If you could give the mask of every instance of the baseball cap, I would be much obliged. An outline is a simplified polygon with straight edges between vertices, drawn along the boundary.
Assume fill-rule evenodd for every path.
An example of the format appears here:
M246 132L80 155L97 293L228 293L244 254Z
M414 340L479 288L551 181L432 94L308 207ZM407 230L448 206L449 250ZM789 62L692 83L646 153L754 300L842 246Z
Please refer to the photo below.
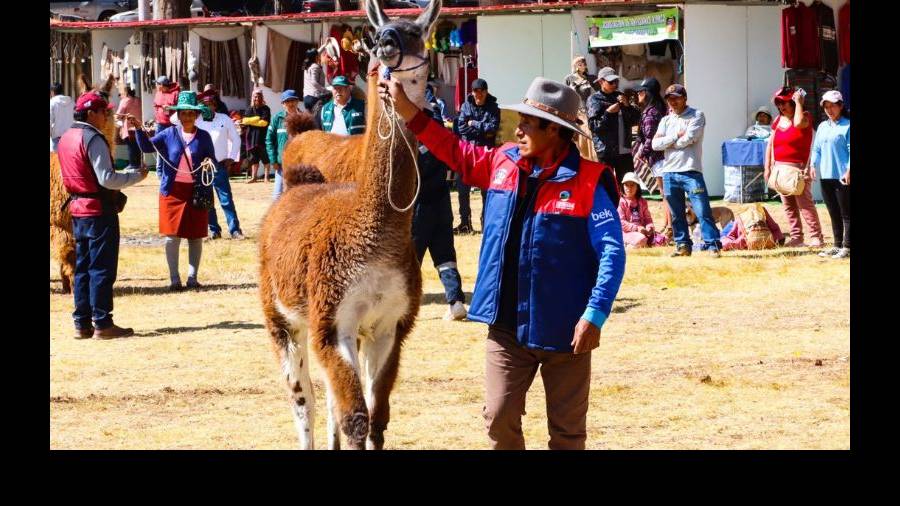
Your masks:
M823 95L819 105L824 105L825 101L833 103L843 102L842 94L836 90L830 90Z
M684 86L679 84L673 84L666 88L664 97L667 98L670 96L685 97L687 96L686 90Z
M289 89L283 92L281 96L281 102L283 103L287 101L294 100L300 100L300 97L297 95L295 90Z
M339 75L334 78L331 83L332 86L350 86L351 84L347 79L347 78L341 75Z
M165 75L160 75L162 76L157 77L156 82L159 85L165 86L169 86L173 84L169 77Z
M598 71L597 77L594 81L604 80L610 82L621 79L616 73L614 69L610 67L604 67Z
M75 112L92 111L98 111L112 109L113 105L107 102L99 93L93 92L88 92L83 94L77 99L75 107Z
M471 85L471 89L474 90L487 90L488 86L487 82L483 79L478 78L474 80Z

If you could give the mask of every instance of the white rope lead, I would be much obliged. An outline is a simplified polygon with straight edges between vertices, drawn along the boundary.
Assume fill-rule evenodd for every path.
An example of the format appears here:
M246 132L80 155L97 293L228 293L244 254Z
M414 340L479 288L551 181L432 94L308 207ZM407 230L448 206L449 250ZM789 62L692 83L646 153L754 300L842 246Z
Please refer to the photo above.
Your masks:
M393 97L389 97L389 102L385 103L380 115L377 127L377 132L381 140L386 140L390 139L389 162L388 200L389 204L395 211L403 213L412 208L416 201L419 195L421 186L421 178L417 162L416 150L414 150L405 135L400 134L409 149L415 169L416 175L416 191L411 201L407 206L400 208L393 202L391 192L394 167L393 158L393 154L395 139L398 134L398 127L402 128L399 123L399 115L397 114ZM390 130L385 133L382 128L384 119L388 119Z
M159 158L163 160L165 164L177 172L188 173L192 175L199 170L201 170L201 184L208 187L213 184L215 174L217 171L216 167L212 160L208 157L205 158L197 168L186 171L174 166L159 152L154 143L150 141L151 145ZM150 140L151 137L147 130L143 128L141 128ZM169 128L178 128L176 125Z

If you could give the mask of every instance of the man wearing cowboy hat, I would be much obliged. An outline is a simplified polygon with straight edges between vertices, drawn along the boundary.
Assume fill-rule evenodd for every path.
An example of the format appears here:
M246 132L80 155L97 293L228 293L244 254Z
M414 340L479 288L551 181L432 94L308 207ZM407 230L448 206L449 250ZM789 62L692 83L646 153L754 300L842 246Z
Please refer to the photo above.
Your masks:
M619 197L615 176L608 165L582 159L572 139L580 132L576 115L582 101L576 92L561 83L538 77L531 83L523 103L500 107L520 113L515 141L493 149L468 144L430 119L407 97L400 82L380 80L382 98L394 97L396 108L414 134L435 156L461 175L464 183L487 189L485 220L477 281L467 318L488 324L484 419L494 449L525 449L521 425L526 395L539 366L546 390L550 449L584 449L586 438L586 420L590 383L590 351L599 345L601 329L609 315L626 267L622 234L617 208Z

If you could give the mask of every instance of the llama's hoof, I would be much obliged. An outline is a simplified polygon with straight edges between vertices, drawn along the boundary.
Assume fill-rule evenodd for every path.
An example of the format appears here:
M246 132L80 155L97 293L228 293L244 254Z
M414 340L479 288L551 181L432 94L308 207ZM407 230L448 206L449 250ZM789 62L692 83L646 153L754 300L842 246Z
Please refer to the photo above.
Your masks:
M341 424L341 428L347 438L348 447L352 449L364 449L366 440L369 430L369 425L368 414L363 412L357 412L344 417Z

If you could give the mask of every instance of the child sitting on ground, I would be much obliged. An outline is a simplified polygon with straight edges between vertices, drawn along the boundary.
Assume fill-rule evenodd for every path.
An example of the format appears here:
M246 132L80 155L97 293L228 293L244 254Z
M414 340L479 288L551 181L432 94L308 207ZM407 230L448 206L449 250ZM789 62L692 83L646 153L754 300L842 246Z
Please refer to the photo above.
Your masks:
M647 202L641 195L640 183L634 172L629 172L623 176L623 197L620 201L618 211L622 225L624 242L627 248L637 248L655 246L662 246L666 244L666 237L662 234L656 232Z

